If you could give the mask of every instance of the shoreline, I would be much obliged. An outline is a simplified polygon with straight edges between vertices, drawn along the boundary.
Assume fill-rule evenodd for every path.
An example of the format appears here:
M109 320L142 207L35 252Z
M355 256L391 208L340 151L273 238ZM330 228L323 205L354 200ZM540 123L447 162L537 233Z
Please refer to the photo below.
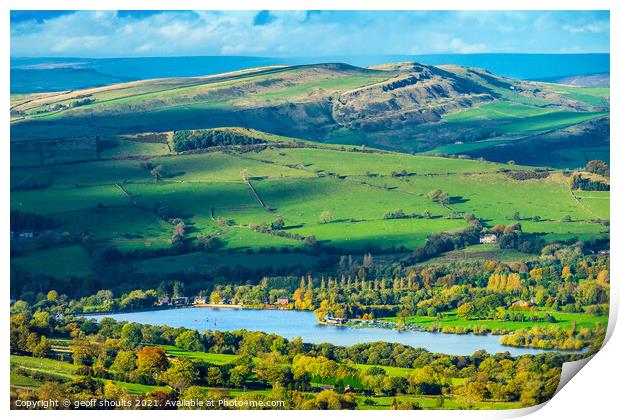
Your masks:
M184 306L185 307L210 308L221 309L244 309L244 306L239 304L216 304L206 303L204 304L196 304Z
M94 312L84 312L73 314L65 314L77 317L99 316L110 315L114 315L128 313L153 311L172 310L176 309L197 308L228 309L265 310L296 310L287 307L283 307L272 305L271 306L259 307L246 306L239 304L213 304L210 303L206 304L174 305L165 305L142 308L129 309L116 311Z

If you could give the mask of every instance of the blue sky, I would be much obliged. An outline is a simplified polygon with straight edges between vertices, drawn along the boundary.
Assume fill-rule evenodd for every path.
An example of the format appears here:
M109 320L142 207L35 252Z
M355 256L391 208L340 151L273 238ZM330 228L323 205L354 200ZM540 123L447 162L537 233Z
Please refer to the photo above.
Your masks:
M566 53L609 52L609 13L604 11L314 11L11 11L11 55L15 57L80 57L178 56L191 55L244 55L273 57L396 54L481 53Z

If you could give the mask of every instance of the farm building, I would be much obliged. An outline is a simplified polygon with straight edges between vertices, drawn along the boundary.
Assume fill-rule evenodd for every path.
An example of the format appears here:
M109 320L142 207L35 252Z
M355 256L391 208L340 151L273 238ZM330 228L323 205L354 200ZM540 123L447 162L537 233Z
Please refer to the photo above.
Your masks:
M188 297L176 297L172 299L172 304L175 305L188 305L190 302L190 298Z
M526 300L518 300L512 303L511 307L509 308L520 310L526 309L537 306L536 305L534 297L528 301Z
M288 297L278 297L276 303L278 305L287 305L289 304L289 300Z
M496 244L498 241L498 237L494 234L485 234L480 236L479 243L484 244Z
M18 238L21 239L33 239L35 235L35 232L31 231L23 231L19 233ZM13 232L11 238L15 237L14 236Z
M324 321L326 324L337 325L341 325L345 323L346 323L347 319L345 318L337 318L333 317L328 314L328 315L325 316Z

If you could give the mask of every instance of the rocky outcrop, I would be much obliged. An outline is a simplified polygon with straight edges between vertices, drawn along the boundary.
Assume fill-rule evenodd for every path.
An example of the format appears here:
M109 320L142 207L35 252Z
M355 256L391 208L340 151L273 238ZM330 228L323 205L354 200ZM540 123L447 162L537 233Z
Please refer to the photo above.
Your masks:
M491 101L497 96L493 91L482 85L474 83L453 73L435 67L422 65L415 63L406 63L393 66L389 70L398 72L396 76L383 82L342 93L333 104L333 118L339 124L348 128L372 130L394 129L407 125L438 121L443 113L473 106L479 103Z

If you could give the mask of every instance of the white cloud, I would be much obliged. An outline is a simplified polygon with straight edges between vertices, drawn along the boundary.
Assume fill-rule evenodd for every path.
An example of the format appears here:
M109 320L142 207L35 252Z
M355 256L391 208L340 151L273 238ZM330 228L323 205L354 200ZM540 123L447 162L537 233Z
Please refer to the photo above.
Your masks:
M564 48L601 51L609 49L609 40L603 36L609 32L608 16L562 12L511 12L507 11L485 12L404 12L400 11L372 12L357 11L349 12L324 11L308 18L306 11L271 11L272 18L266 25L254 26L255 11L226 11L164 12L147 16L122 17L115 11L83 11L37 22L33 21L15 22L11 24L11 53L15 56L37 56L54 55L77 56L202 55L230 54L298 56L429 53L464 53L509 51L520 52L556 52ZM570 33L570 41L557 36L558 27Z
M583 33L587 32L594 33L600 33L609 32L610 27L608 22L601 21L593 22L581 25L571 24L566 24L562 26L562 29L568 32L573 33Z
M459 38L455 38L450 41L449 45L449 49L454 52L457 53L469 54L470 53L478 53L483 52L488 50L487 45L483 43L471 44L465 42Z

